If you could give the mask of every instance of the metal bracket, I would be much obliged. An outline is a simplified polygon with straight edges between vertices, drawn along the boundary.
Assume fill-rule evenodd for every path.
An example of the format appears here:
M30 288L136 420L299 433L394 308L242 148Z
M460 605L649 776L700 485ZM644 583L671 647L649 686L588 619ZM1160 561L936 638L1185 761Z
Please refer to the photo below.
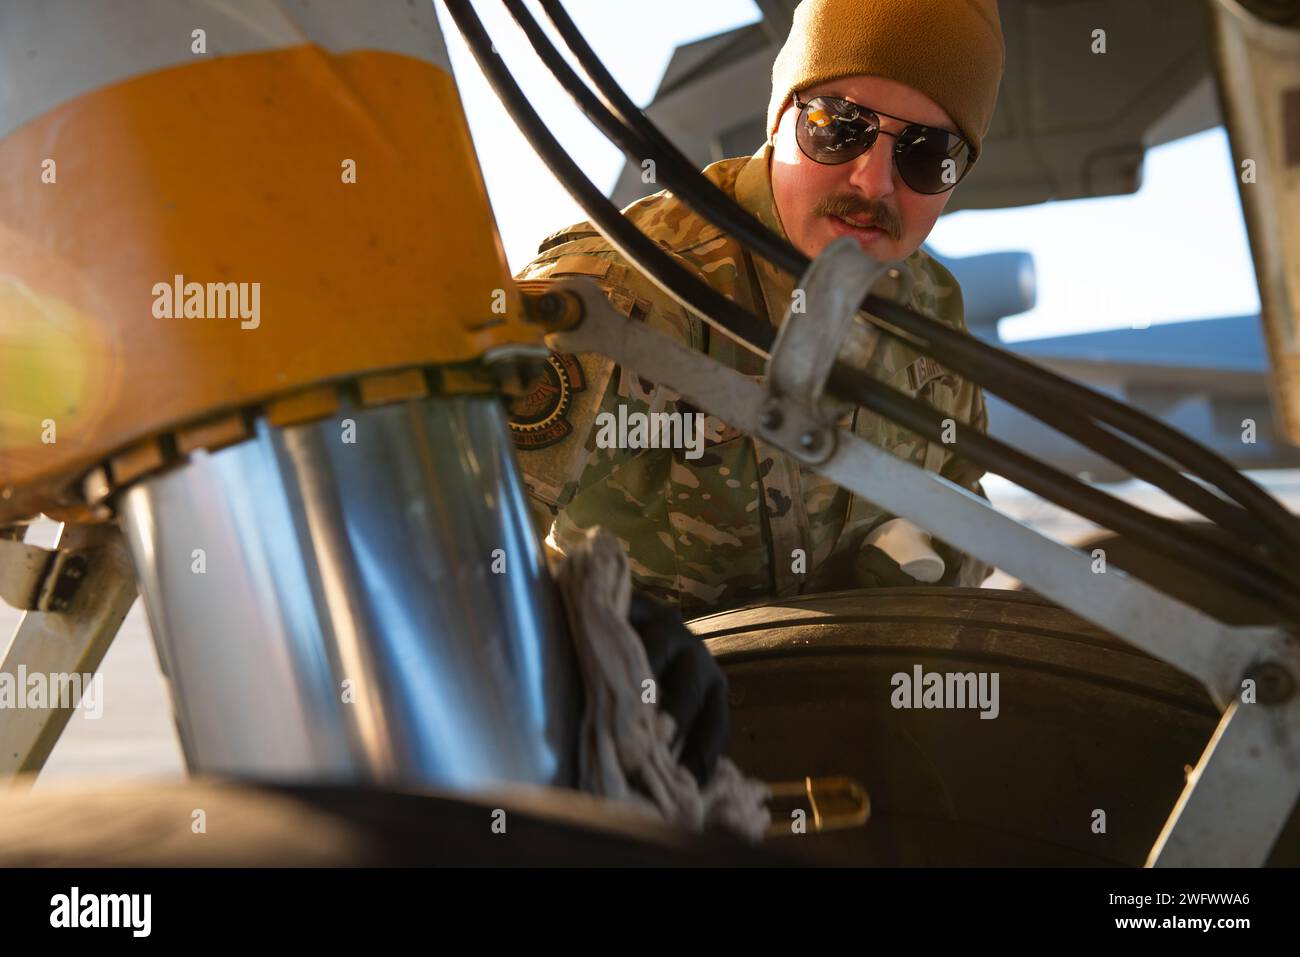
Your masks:
M1198 866L1242 867L1263 865L1278 834L1294 810L1300 785L1300 698L1292 688L1289 700L1281 703L1235 701L1229 705L1195 768L1190 772L1183 791L1149 855L1147 867Z
M123 537L114 524L64 525L58 541L62 554L82 556L85 561L83 579L64 614L44 614L32 608L22 618L0 664L0 672L14 681L23 673L94 673L137 595L135 572ZM0 710L0 785L8 778L26 773L19 781L30 783L31 775L43 766L73 711L51 700L47 706Z
M863 299L881 277L891 271L891 264L878 262L865 254L855 239L845 236L835 241L813 262L795 289L795 296L785 314L766 367L769 398L764 402L758 430L760 437L786 450L808 465L824 462L835 452L835 413L823 401L825 386L834 362L854 323Z
M1300 695L1294 691L1300 671L1300 648L1295 638L1280 628L1230 627L1116 569L1095 575L1090 557L1001 514L990 503L938 475L903 460L848 431L835 429L835 441L824 460L809 463L822 475L898 517L908 519L958 549L996 565L1069 610L1200 680L1226 714L1153 849L1150 863L1210 866L1263 864L1300 794ZM761 421L773 396L766 388L682 343L616 313L594 282L566 278L555 285L581 298L585 317L575 328L547 337L558 352L597 352L678 393L703 410L748 433L762 435L788 455L807 461L789 430L765 431ZM1239 701L1244 678L1271 672L1290 693L1249 705ZM779 407L818 420L819 413L782 396ZM814 382L814 371L794 383Z
M48 549L26 544L20 540L0 539L0 598L14 608L26 611L67 612L87 574L87 556L82 552L58 549Z

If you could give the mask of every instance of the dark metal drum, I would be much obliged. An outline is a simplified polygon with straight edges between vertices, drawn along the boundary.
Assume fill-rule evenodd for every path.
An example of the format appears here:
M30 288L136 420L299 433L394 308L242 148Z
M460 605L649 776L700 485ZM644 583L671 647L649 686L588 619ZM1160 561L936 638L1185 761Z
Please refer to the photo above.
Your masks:
M1142 866L1183 787L1186 766L1194 766L1217 724L1218 714L1204 689L1178 671L1036 597L1008 591L942 588L904 588L810 596L708 616L690 623L720 661L729 679L732 723L729 754L747 773L772 781L848 774L867 787L872 815L864 827L786 839L825 858L871 865ZM1269 860L1272 865L1300 861L1300 827L1294 814ZM945 680L940 689L928 675L984 675L988 693L997 674L996 715L979 701L978 682ZM958 702L963 686L977 691Z

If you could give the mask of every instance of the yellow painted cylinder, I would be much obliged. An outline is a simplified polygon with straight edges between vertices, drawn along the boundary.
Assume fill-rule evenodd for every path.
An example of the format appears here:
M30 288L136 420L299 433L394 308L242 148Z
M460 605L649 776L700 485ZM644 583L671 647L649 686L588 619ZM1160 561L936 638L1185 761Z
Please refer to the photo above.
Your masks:
M79 26L60 29L39 6L0 13L0 59L19 72L24 58L6 52L34 50L31 95L0 102L0 520L68 504L67 488L88 470L134 444L326 385L377 373L471 361L503 343L541 343L541 331L523 321L432 8L298 0L236 3L144 0L124 6L91 2L52 3ZM44 69L50 57L81 66L68 72Z

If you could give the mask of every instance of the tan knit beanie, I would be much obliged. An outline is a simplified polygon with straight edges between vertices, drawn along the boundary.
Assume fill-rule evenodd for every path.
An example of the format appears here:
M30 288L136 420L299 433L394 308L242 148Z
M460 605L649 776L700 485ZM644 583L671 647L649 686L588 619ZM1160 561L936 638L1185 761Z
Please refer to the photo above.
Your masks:
M996 0L802 0L795 12L791 32L774 63L772 96L768 113L768 136L774 132L792 93L838 77L872 74L896 81L922 92L945 110L978 152L992 116L1003 71L1004 43Z

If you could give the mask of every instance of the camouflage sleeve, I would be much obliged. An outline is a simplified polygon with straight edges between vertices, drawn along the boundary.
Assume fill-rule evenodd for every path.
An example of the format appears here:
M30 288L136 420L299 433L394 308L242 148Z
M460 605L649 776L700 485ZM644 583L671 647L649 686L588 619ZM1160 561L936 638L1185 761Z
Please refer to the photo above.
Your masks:
M563 551L563 542L553 533L555 519L581 489L601 480L599 459L595 454L595 416L630 387L626 379L636 379L604 356L588 352L575 355L551 353L541 375L528 384L522 395L512 400L508 408L509 425L537 529L552 547ZM615 309L627 316L642 321L691 343L693 325L686 315L597 237L576 227L556 235L568 240L547 249L516 276L518 280L558 279L568 277L584 277L597 281Z

